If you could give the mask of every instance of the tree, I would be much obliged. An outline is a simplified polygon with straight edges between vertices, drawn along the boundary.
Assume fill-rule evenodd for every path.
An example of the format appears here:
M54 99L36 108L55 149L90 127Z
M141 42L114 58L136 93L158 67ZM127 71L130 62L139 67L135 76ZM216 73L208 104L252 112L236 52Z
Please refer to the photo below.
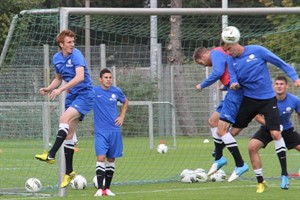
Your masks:
M182 66L183 62L183 55L181 41L181 28L182 16L176 15L170 16L171 29L170 31L169 38L170 40L168 46L168 66L174 69L174 87L176 88L174 91L174 99L178 118L178 122L182 128L181 130L183 134L190 135L197 133L197 130L193 127L196 127L195 118L189 115L189 112L191 109L188 102L189 98L185 89L185 78L183 74L184 67ZM171 0L171 8L182 8L182 0Z
M3 47L10 25L12 18L21 11L24 10L31 9L36 7L40 7L44 1L45 0L4 0L6 1L1 1L0 6L0 22L1 26L0 33L0 51L2 52Z

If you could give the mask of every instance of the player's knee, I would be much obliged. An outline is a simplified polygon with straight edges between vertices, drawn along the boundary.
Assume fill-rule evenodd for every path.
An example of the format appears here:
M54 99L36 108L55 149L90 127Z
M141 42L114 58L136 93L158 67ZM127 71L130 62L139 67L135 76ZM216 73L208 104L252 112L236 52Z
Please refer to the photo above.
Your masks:
M218 120L214 120L213 118L209 118L208 121L210 127L217 127L218 125Z

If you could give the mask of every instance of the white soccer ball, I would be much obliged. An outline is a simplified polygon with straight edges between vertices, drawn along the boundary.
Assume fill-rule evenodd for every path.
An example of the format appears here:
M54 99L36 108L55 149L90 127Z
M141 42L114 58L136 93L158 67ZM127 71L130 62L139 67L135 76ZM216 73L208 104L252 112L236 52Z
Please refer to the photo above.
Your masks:
M196 178L196 182L206 182L208 179L208 177L204 169L199 168L195 170L194 169L194 173Z
M226 178L226 172L225 174L224 170L220 169L215 173L213 174L209 177L211 181L216 182L224 182Z
M87 184L87 180L81 175L76 175L76 176L70 183L71 187L74 189L76 189L81 190L86 188Z
M199 179L197 179L197 174L197 173L201 173L203 172L196 172L193 170L187 169L185 169L181 172L180 177L181 181L187 183L194 183L199 182L200 179L200 177L198 177Z
M29 192L33 193L38 192L41 190L42 186L42 185L39 179L35 178L32 178L28 179L25 183L25 189Z
M158 153L165 154L163 153L167 153L168 149L167 145L165 144L159 144L157 147L157 148Z
M238 29L235 27L233 26L229 26L225 28L222 32L221 36L223 41L228 44L232 44L237 43L240 39L240 33Z
M93 181L94 186L97 190L98 188L97 176L94 176ZM103 179L103 185L105 185L105 179Z

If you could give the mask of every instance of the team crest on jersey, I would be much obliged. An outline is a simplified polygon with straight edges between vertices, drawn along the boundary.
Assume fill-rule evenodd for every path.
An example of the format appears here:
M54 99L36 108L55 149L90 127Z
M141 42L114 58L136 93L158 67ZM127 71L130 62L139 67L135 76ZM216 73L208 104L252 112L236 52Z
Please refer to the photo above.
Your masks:
M290 113L292 111L291 107L286 107L286 112Z
M116 100L116 95L114 94L112 94L110 100L112 101L116 101L117 99Z
M257 60L257 57L256 59L254 54L250 54L247 60L247 62L254 61L252 60Z
M73 65L71 59L68 59L67 64L66 62L66 67L72 67Z

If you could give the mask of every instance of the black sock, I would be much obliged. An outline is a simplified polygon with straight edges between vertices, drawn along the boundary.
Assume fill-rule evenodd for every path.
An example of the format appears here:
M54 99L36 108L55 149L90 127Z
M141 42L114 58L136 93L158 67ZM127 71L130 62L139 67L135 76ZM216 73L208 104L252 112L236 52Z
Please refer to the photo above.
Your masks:
M96 168L96 172L98 187L98 189L104 189L103 185L103 181L105 178L105 168L101 167L103 166L98 165Z
M56 139L53 146L49 152L48 151L48 155L52 158L54 158L57 152L61 146L65 139L68 133L68 127L70 127L66 124L60 124L58 133L56 137Z
M73 148L64 147L65 158L66 164L66 174L70 174L73 170L73 160L74 150L74 146L73 144Z

